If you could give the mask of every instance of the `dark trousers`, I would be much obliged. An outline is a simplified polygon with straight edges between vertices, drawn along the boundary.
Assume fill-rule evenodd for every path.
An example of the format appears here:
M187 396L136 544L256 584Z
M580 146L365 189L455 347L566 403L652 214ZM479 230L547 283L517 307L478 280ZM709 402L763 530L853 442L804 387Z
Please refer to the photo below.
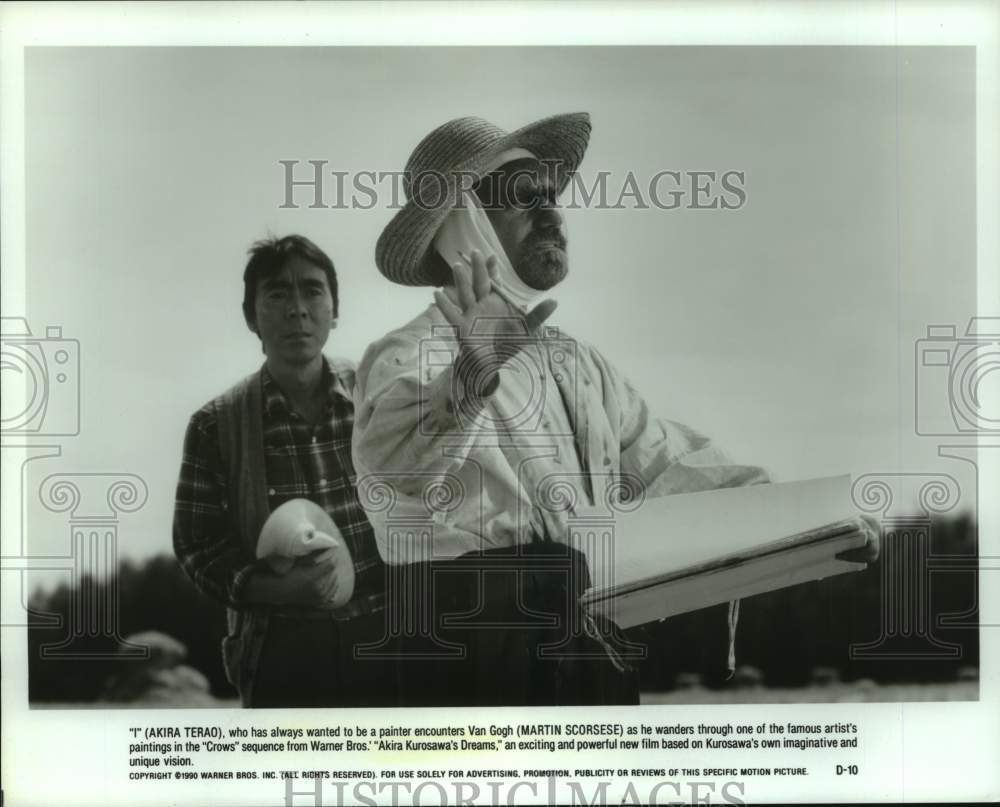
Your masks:
M383 635L384 615L377 612L340 622L330 618L270 617L255 676L251 704L251 708L306 707L372 707L397 705L396 678L393 668L378 659L356 658L355 648L376 641Z
M589 585L589 572L582 553L556 542L542 542L465 555L453 560L391 568L395 577L390 588L390 618L396 618L396 625L432 627L432 631L401 631L395 641L397 685L400 706L638 704L638 673L616 669L601 644L587 634L578 598ZM413 620L414 609L422 609L428 618Z

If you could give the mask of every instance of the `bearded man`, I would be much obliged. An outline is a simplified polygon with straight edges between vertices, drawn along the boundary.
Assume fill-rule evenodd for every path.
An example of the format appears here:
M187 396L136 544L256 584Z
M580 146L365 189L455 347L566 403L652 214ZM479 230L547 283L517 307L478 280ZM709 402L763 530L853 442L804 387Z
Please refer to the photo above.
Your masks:
M399 684L403 703L433 705L638 703L638 674L622 660L620 633L582 613L577 598L591 584L584 556L568 546L567 523L581 506L765 482L762 468L734 463L705 436L674 421L655 419L640 394L597 349L545 324L557 305L540 294L555 288L569 273L566 232L555 202L582 161L592 127L587 113L549 117L509 133L478 117L454 119L429 133L414 149L403 173L408 202L387 225L375 248L378 268L392 283L436 287L433 304L411 321L370 346L357 369L353 447L360 497L373 525L381 555L399 577L395 584Z

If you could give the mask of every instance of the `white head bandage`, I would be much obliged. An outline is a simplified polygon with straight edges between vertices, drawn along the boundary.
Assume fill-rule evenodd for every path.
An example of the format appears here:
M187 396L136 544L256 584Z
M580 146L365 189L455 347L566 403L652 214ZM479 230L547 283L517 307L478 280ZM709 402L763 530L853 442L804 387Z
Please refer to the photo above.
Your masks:
M469 256L473 250L478 250L484 257L495 256L497 263L497 284L510 299L527 311L542 292L530 287L517 275L477 197L471 192L466 194L465 205L452 210L439 228L433 241L434 248L450 266L457 262L465 262L459 253ZM483 174L490 173L508 162L526 158L535 159L535 155L523 148L513 148L499 154L485 167Z

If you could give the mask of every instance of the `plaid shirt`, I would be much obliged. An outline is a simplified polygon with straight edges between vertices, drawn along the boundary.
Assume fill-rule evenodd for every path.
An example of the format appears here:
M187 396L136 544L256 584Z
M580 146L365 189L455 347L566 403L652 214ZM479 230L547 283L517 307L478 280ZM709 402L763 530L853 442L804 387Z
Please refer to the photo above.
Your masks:
M326 418L317 426L312 426L293 410L266 368L262 370L264 462L271 511L293 498L309 498L329 514L349 544L357 576L352 600L334 613L337 618L346 618L384 608L384 570L371 527L357 497L351 447L354 414L352 398L324 356L323 379L327 395ZM214 399L193 414L187 429L176 499L173 535L174 550L185 571L200 590L231 608L247 607L242 595L250 572L259 566L244 548L238 533L237 521L228 515L228 476L220 454L217 418Z

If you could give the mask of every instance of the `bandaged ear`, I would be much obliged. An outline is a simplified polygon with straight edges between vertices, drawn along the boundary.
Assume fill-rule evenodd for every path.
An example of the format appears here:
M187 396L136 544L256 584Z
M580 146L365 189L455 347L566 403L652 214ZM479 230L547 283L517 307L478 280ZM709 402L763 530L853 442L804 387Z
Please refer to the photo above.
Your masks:
M496 260L497 276L495 283L505 292L506 296L525 310L533 306L541 292L528 286L519 278L500 242L486 212L477 198L470 192L465 199L463 205L454 207L441 224L433 240L434 249L450 267L457 262L466 262L462 255L469 256L474 251L478 251L485 257L493 256ZM498 155L484 169L483 174L488 173L511 161L535 157L532 153L522 148L513 148Z

